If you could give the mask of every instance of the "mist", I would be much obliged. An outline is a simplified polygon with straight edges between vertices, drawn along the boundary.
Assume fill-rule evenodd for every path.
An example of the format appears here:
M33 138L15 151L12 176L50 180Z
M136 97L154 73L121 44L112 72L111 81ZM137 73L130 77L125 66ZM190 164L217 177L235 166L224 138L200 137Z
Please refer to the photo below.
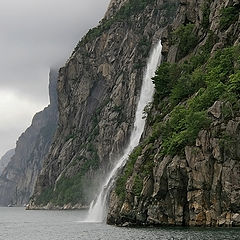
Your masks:
M110 0L48 0L1 0L0 5L1 12L0 19L0 27L1 31L0 40L0 97L0 156L2 156L6 151L15 146L15 142L20 135L31 123L31 119L36 112L41 110L49 103L48 90L48 77L50 66L60 66L64 64L83 35L92 27L96 26L103 16Z

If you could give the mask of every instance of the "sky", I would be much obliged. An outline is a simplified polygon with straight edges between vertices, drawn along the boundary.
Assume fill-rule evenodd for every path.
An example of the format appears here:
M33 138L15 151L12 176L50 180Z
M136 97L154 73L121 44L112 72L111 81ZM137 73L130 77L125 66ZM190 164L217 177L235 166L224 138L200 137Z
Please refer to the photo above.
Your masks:
M63 65L71 54L77 43L86 32L92 27L96 26L104 15L110 0L0 0L0 157L8 150L15 147L15 143L20 135L31 123L32 118L36 112L40 111L49 104L48 87L48 77L50 66L56 66Z

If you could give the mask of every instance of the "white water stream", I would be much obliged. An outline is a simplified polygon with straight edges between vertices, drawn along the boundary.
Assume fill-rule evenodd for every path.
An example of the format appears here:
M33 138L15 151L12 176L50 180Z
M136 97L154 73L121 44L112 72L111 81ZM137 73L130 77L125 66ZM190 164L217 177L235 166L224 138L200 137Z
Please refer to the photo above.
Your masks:
M115 177L118 172L125 164L127 160L129 155L137 145L138 145L145 126L145 119L143 119L143 112L145 107L148 103L152 101L154 90L154 86L151 79L154 75L157 68L160 62L162 46L160 41L152 50L148 60L147 67L145 71L141 89L141 93L137 107L134 124L134 128L131 134L129 143L127 147L125 148L123 156L116 162L116 164L112 170L108 175L104 183L100 193L95 201L93 201L90 207L87 218L86 218L85 222L103 222L105 218L107 213L106 209L106 205L109 192L115 180Z

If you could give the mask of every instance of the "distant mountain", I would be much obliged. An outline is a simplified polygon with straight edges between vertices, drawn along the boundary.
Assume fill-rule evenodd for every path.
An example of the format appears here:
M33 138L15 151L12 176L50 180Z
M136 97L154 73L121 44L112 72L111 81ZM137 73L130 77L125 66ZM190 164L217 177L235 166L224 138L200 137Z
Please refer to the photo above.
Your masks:
M5 168L0 176L0 205L7 205L10 203L20 205L20 206L28 202L33 190L35 183L37 177L42 168L43 159L46 157L56 129L58 116L57 105L57 97L56 88L58 73L56 70L51 70L50 73L49 86L50 104L42 111L36 114L33 118L31 126L20 136L17 142L15 153L12 157L6 168Z
M15 153L15 149L10 149L12 150L7 151L2 157L0 160L0 176L2 172L7 165L10 161L12 157Z

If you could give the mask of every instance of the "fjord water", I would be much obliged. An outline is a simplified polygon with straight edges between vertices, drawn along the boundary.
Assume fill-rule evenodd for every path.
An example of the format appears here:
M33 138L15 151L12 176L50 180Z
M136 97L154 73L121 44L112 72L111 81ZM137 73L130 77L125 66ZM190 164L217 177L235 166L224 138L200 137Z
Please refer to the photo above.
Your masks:
M107 197L112 186L114 182L116 176L119 170L124 166L129 155L132 151L139 143L142 134L144 130L145 123L145 119L143 117L143 112L146 105L152 101L154 90L154 86L151 79L154 75L157 68L160 62L162 46L160 40L156 45L151 52L148 60L146 69L144 73L139 101L138 102L135 116L134 127L131 133L130 139L129 143L125 149L123 155L116 161L116 165L114 167L108 175L96 200L91 204L90 208L89 213L85 221L88 222L103 222L106 216L107 209L106 208Z
M235 229L217 228L213 229L209 228L151 228L122 228L111 226L101 223L88 223L80 222L86 217L87 211L48 211L44 210L40 211L27 211L22 208L0 208L0 240L157 240L217 240L221 239L228 240L240 240L240 229Z

